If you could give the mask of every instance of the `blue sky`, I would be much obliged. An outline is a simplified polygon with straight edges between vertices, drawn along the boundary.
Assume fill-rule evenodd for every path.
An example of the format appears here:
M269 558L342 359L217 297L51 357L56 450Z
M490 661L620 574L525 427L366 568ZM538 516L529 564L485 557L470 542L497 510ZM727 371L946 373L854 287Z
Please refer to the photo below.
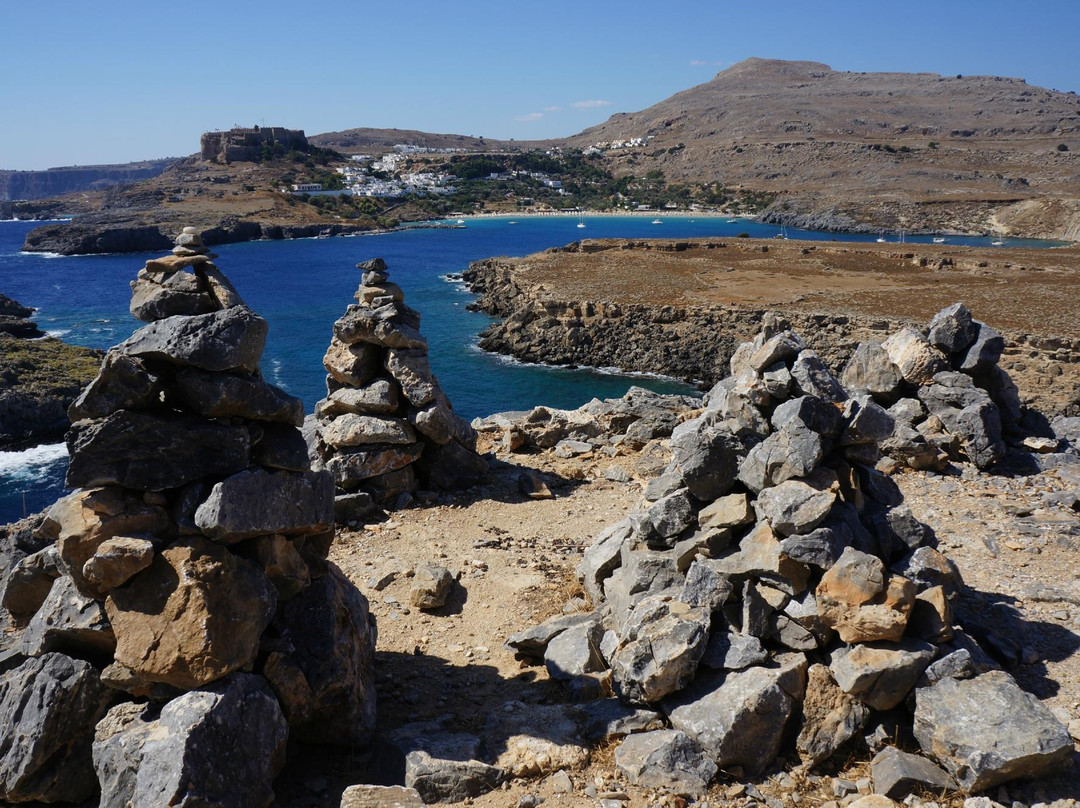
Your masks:
M393 2L197 0L168 4L113 0L22 3L0 0L0 169L38 169L52 166L118 162L194 153L201 131L262 123L305 129L308 135L366 125L520 139L566 136L603 121L614 112L639 110L712 77L727 66L750 56L821 61L841 70L992 74L1025 77L1031 84L1080 92L1080 0L891 2L729 2L725 0L488 2L477 0Z

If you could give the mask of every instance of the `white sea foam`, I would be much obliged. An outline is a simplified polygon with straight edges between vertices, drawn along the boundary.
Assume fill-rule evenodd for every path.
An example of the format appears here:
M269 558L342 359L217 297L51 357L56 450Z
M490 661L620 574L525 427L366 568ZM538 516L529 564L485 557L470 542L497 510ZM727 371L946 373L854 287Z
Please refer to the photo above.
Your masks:
M282 387L282 370L283 366L281 361L275 358L271 360L271 369L270 376L272 381L275 386Z
M0 479L22 482L36 482L44 479L53 464L67 457L67 448L65 443L39 445L23 451L0 451Z
M45 333L50 337L59 338L70 333L71 329L47 329Z

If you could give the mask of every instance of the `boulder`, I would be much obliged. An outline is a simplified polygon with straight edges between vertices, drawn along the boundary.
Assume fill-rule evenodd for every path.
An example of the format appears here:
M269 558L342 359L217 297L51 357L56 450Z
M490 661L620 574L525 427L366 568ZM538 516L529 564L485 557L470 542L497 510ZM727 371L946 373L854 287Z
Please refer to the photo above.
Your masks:
M244 306L237 306L224 310L192 316L170 316L138 329L132 336L118 346L117 350L138 358L160 360L177 365L195 367L210 371L228 371L237 370L256 374L268 331L266 321Z
M795 477L806 477L814 470L825 455L826 445L823 437L798 421L792 421L751 449L740 467L738 479L755 493Z
M366 343L347 344L341 341L335 336L331 341L323 359L323 365L329 375L328 379L339 385L347 385L353 388L362 388L382 373L381 352L378 346Z
M1004 350L1005 345L1004 339L999 332L983 323L975 322L978 329L975 339L967 349L959 365L959 369L967 374L978 375L986 374L996 366Z
M68 417L72 423L86 419L100 419L120 409L150 409L159 405L163 386L159 378L148 371L141 360L111 349L105 356L98 374L68 408Z
M828 626L837 631L843 641L851 643L881 640L898 640L904 632L916 593L916 585L901 576L889 574L878 557L847 547L835 565L825 573L816 590L821 619Z
M186 408L193 412L206 418L239 418L288 424L299 427L304 423L304 407L302 401L267 383L256 375L244 375L225 373L212 373L194 368L186 368L176 375L175 390Z
M928 339L929 343L947 355L958 354L966 350L977 338L979 331L979 325L973 321L971 313L964 304L958 302L939 311L930 321Z
M661 788L674 794L699 797L704 794L717 771L717 766L694 740L681 731L664 729L628 736L615 751L615 769L632 784L646 788Z
M671 446L674 462L691 494L702 501L712 501L728 492L735 480L740 457L744 451L741 443L736 436L725 430L709 425L705 419L693 419L676 426L671 435Z
M701 609L693 609L678 601L667 601L657 597L643 599L635 608L629 619L622 646L616 651L611 660L613 688L620 699L634 703L654 703L686 686L693 678L708 638L709 614Z
M815 663L809 668L806 695L802 705L803 716L801 729L796 742L796 748L805 765L816 766L828 759L859 733L869 720L870 710L865 704L845 692L839 687L826 666Z
M933 661L935 650L928 642L905 637L896 643L863 643L838 649L833 653L830 670L842 691L857 698L871 708L882 711L892 709L902 702L928 665Z
M1034 696L1024 692L1008 674L1001 671L991 671L967 680L943 678L934 685L916 690L914 733L924 753L934 758L968 791L982 791L1016 778L1037 778L1069 767L1073 756L1073 742L1066 729Z
M370 415L361 415L348 413L340 416L319 426L318 433L321 440L330 447L339 448L362 446L369 444L413 444L416 440L416 435L409 423L402 419Z
M604 634L604 627L598 615L593 620L572 626L553 637L545 649L544 658L549 675L554 679L567 681L586 674L602 671L606 668L600 649L601 640Z
M282 703L293 737L311 743L329 743L344 746L362 746L370 743L375 726L376 704L373 663L377 632L367 600L335 565L329 564L327 574L314 579L303 592L280 605L271 625L283 641L279 657L263 671Z
M904 380L899 369L892 361L882 344L877 342L862 342L857 347L842 372L841 379L844 386L850 391L864 391L874 396L890 399L897 395Z
M332 476L327 472L290 472L255 469L237 473L215 484L206 499L195 512L195 525L208 537L225 545L259 535L274 534L290 535L324 532L333 526L333 495Z
M288 727L276 699L260 676L238 673L210 687L185 693L162 707L123 704L113 709L97 729L93 745L94 764L102 789L101 808L120 808L131 805L211 805L233 808L270 805L275 797L270 784L284 766Z
M421 564L415 570L410 590L410 603L420 609L436 609L444 606L456 578L447 568L434 564Z
M42 549L20 558L9 569L6 562L18 558L18 551L9 555L0 549L0 607L21 620L27 619L34 615L48 596L56 579L63 573L59 553L55 545L50 545Z
M902 800L910 794L930 791L940 793L956 789L956 783L945 771L930 761L923 757L903 751L892 746L888 746L876 755L871 762L871 774L875 793L883 795L894 800Z
M481 739L472 734L446 731L439 723L430 721L403 725L389 736L389 742L403 758L404 780L405 787L416 791L425 804L441 802L457 802L486 793L497 787L506 778L503 770L482 761Z
M847 394L843 387L818 356L812 350L803 350L791 367L791 373L796 389L803 395L809 395L826 402L841 402L847 399Z
M593 623L596 618L593 613L578 612L574 613L556 615L538 624L528 627L506 639L505 646L520 654L536 658L541 658L545 655L548 644L561 633L571 628Z
M892 335L883 343L883 347L905 381L917 385L929 384L936 373L950 369L946 357L929 343L920 333L911 328L905 328Z
M590 740L596 742L661 728L664 722L662 715L652 710L623 704L614 698L603 698L581 705L580 711L584 716L584 735Z
M51 591L19 637L15 647L26 656L37 656L54 651L65 653L78 658L88 658L96 661L110 658L115 646L114 635L101 603L81 594L69 576L60 576L53 584Z
M207 539L195 536L182 538L155 556L152 564L123 587L112 591L106 601L106 611L116 637L116 661L146 680L188 689L201 687L253 662L262 632L270 622L277 601L276 590L255 563L239 557Z
M430 368L426 348L406 348L387 350L384 366L387 371L400 386L403 394L410 404L416 407L422 407L435 400L438 383L435 380Z
M130 537L115 537L102 542L83 566L82 576L99 591L106 592L124 584L133 576L151 564L155 550L153 542L147 539Z
M68 488L88 488L117 485L140 491L160 491L179 487L206 476L224 476L245 469L250 461L250 437L247 428L209 421L178 413L161 415L120 410L103 419L77 422L67 433L67 442L70 460L65 482Z
M316 414L320 419L331 418L347 413L364 414L394 414L399 408L398 388L389 380L384 378L377 378L369 383L353 387L343 387L334 391L316 405Z
M379 446L368 449L359 449L345 453L338 453L326 461L326 469L332 473L337 487L346 491L354 490L367 480L406 467L420 458L424 448L421 443L407 445Z
M820 472L806 479L789 479L773 487L762 490L754 504L759 518L768 521L774 531L783 536L808 533L818 526L828 515L836 498L836 479L835 474Z
M0 675L0 782L0 799L10 802L80 802L93 796L98 788L91 757L91 745L95 726L108 709L116 694L100 682L96 671L89 663L57 653L47 653L40 657L28 659L19 666Z
M747 774L754 775L767 768L779 752L786 725L804 696L807 662L802 654L790 653L777 656L776 667L752 667L738 672L700 675L690 687L668 699L663 705L672 726L688 735L710 754L719 769L740 765Z

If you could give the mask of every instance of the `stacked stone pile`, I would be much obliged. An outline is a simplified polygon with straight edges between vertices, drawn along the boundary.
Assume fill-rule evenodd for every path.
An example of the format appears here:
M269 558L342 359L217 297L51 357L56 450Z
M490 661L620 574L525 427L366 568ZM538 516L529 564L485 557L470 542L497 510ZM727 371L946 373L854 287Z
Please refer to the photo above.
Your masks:
M406 503L419 485L435 490L468 487L486 473L487 464L476 452L476 432L455 413L429 366L427 341L420 332L420 314L405 304L402 288L391 282L385 262L378 258L357 265L363 272L355 303L334 324L334 334L324 358L328 396L317 404L312 451L313 462L331 472L340 495L336 504L339 521L375 505L390 506Z
M4 581L3 602L21 629L0 660L0 801L79 802L100 791L100 806L191 804L260 806L273 800L271 782L283 765L287 739L353 745L367 743L374 728L375 709L372 668L375 632L364 597L326 558L333 535L333 479L326 471L311 471L302 432L303 404L262 380L258 368L268 325L242 302L189 227L180 237L173 255L149 261L132 284L131 312L147 324L106 354L99 374L70 408L68 495L53 505L34 534L41 548L23 557Z
M615 754L616 769L632 784L701 795L717 771L756 776L781 757L820 767L852 745L866 744L883 753L875 763L877 786L897 799L906 787L986 789L1013 778L1038 776L1070 764L1074 746L1065 727L994 662L955 620L952 603L963 585L956 567L935 548L932 532L914 518L894 483L876 469L879 442L893 434L895 418L867 393L850 393L782 322L770 317L755 341L741 345L731 360L732 374L707 393L704 413L677 426L671 434L672 462L648 485L643 507L602 533L585 554L578 573L596 609L586 614L562 615L508 639L508 645L525 655L543 658L550 674L587 704L567 711L620 714L622 742ZM886 746L896 738L908 739L917 756Z
M973 319L970 311L961 303L955 303L933 316L926 333L906 327L883 342L861 342L842 372L842 380L848 389L865 393L890 410L896 421L895 432L881 443L882 451L899 465L914 468L939 468L950 459L965 457L981 469L991 469L1006 460L1008 441L1018 445L1034 425L1024 414L1016 385L998 363L1006 345L1003 337L991 327ZM1028 446L1045 451L1053 446L1028 440Z

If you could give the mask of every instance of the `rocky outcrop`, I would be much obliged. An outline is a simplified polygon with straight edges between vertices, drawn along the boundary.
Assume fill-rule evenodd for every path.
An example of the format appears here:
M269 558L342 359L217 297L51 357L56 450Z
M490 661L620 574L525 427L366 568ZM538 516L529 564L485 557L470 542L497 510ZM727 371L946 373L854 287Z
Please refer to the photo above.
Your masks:
M257 370L267 329L212 261L196 232L184 230L172 255L149 261L132 284L132 313L147 324L109 352L97 376L70 408L68 485L77 489L53 505L24 545L4 587L3 600L21 627L5 654L0 682L0 716L19 743L0 741L0 748L19 747L0 774L0 800L79 801L101 789L103 806L166 802L253 806L269 805L290 733L303 740L361 747L370 741L375 722L373 663L375 629L364 598L326 558L333 536L333 482L329 471L311 471L302 434L303 408L299 401L266 383ZM47 706L27 712L25 702Z
M39 171L0 171L0 201L43 199L77 191L98 190L122 183L127 183L158 176L175 161L172 160L158 160L146 162L115 165L60 167Z
M402 289L391 281L384 261L376 259L357 265L364 272L356 300L334 325L334 335L324 357L328 396L316 404L316 420L311 449L313 462L333 474L335 486L342 493L338 510L345 513L358 494L366 494L377 504L388 507L409 499L419 485L433 490L469 487L486 473L487 464L476 452L476 432L455 413L429 366L426 340L420 332L420 314L405 304Z

